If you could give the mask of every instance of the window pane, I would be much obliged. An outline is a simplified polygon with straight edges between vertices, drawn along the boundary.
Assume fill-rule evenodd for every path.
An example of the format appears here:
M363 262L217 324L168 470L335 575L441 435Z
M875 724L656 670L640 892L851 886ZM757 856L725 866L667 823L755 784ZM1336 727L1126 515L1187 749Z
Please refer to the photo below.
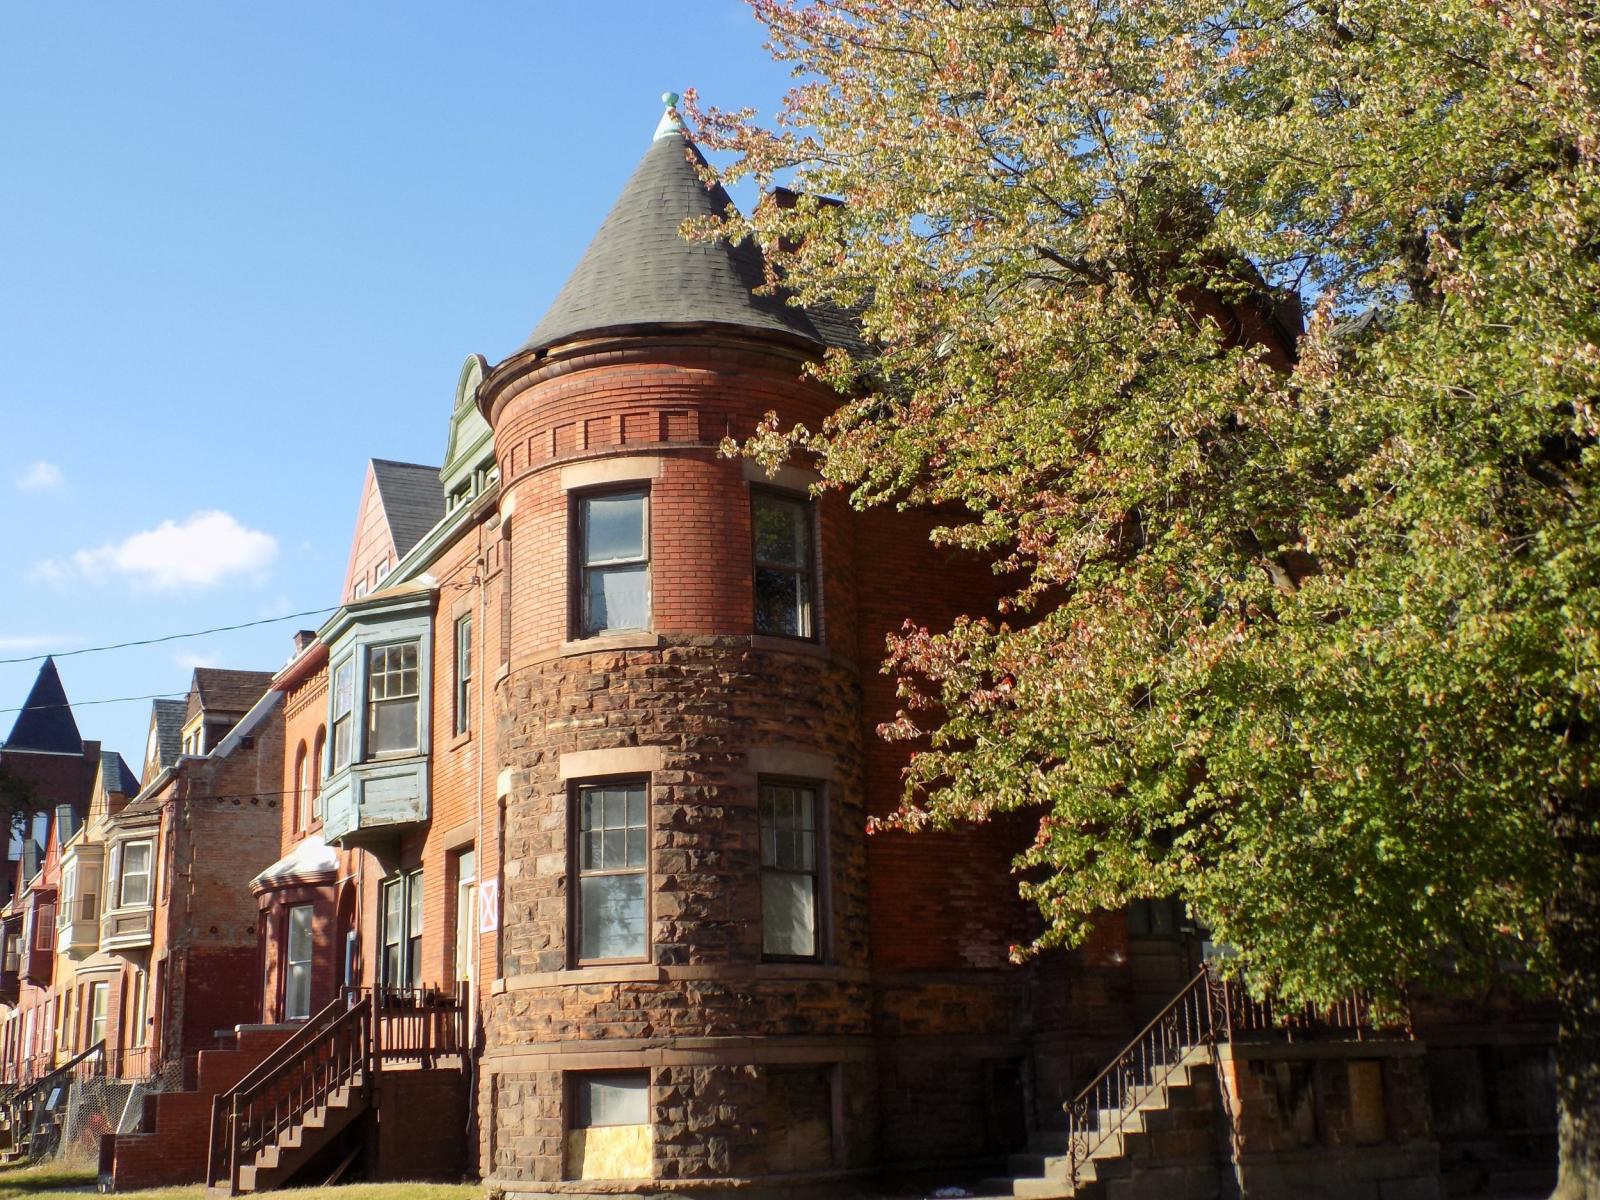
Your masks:
M758 563L803 568L807 565L809 536L808 507L805 503L786 499L760 492L754 492L754 513L755 553Z
M815 955L815 879L812 875L782 873L768 870L762 877L763 905L763 952L769 955L807 957Z
M347 715L336 720L334 726L332 770L337 771L348 765L351 755L351 735L352 719Z
M290 962L309 962L312 956L312 907L308 905L301 905L290 908L289 921L288 958Z
M146 843L134 843L126 846L124 860L124 870L126 874L140 874L148 871L150 851L150 845Z
M585 605L584 622L585 632L591 634L611 629L642 629L648 625L648 599L649 573L647 563L631 566L587 569L585 575Z
M374 703L372 710L372 734L368 751L374 754L388 753L415 749L417 745L418 700L412 699L388 700Z
M810 637L808 582L806 574L757 567L755 572L756 632L781 636Z
M334 712L336 717L351 710L353 703L353 662L347 660L336 669L334 680Z
M580 877L581 944L580 957L587 959L643 957L645 950L645 879L643 873L622 875L593 875Z
M643 1072L580 1076L575 1087L575 1109L573 1127L578 1128L611 1125L640 1125L649 1123L648 1100L648 1074Z
M645 497L641 492L622 495L589 497L583 500L584 564L637 560L646 557L644 543L644 515Z

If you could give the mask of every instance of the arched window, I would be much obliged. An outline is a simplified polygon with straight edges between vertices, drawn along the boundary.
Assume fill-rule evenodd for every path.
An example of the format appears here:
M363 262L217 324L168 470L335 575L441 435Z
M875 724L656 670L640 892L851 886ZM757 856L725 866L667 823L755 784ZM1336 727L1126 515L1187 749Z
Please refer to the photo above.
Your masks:
M309 765L305 741L301 741L298 746L295 761L293 826L296 831L304 829L307 823L307 808L310 798L310 783L308 773Z
M315 735L314 752L311 779L311 819L319 822L322 818L322 806L320 798L320 786L325 755L326 727L320 725Z

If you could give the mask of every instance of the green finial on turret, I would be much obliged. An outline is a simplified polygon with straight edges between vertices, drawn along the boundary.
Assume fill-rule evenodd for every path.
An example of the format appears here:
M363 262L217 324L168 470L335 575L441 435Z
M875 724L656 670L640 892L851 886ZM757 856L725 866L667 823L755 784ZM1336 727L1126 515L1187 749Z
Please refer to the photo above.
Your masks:
M680 99L679 93L667 90L661 97L665 110L657 126L653 137L657 139L676 133L683 134L684 128L676 107Z

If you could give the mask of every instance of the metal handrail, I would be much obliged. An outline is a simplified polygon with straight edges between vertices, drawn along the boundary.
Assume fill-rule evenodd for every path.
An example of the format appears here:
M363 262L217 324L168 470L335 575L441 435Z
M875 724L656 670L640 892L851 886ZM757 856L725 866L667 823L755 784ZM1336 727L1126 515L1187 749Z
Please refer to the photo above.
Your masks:
M1213 1042L1214 1030L1209 967L1204 966L1095 1078L1064 1106L1068 1120L1068 1151L1070 1178L1075 1187L1081 1167L1102 1144L1125 1130L1128 1118L1142 1100L1170 1078L1191 1048ZM1102 1126L1101 1113L1112 1114Z

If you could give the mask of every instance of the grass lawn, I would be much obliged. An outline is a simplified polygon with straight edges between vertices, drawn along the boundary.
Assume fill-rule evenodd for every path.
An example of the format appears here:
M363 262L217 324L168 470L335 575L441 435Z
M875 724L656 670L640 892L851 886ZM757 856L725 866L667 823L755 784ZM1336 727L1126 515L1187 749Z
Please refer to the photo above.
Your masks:
M47 1196L52 1200L103 1200L96 1191L97 1176L93 1166L80 1163L46 1163L37 1165L0 1168L0 1200L17 1200L24 1197ZM331 1188L287 1189L280 1193L287 1200L481 1200L483 1190L480 1184L442 1184L401 1182L386 1184L357 1183ZM195 1185L117 1194L149 1200L201 1200L205 1188Z

